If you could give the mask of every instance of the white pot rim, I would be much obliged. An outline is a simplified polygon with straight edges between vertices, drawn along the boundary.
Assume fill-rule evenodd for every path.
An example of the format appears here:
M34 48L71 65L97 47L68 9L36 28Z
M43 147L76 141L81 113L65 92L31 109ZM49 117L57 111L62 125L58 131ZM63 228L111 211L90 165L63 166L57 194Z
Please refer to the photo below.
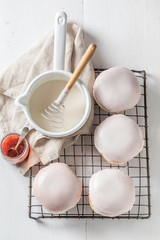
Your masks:
M37 125L32 119L29 111L28 104L30 96L30 95L34 93L34 91L36 88L37 83L40 83L40 80L44 85L44 82L42 82L43 78L49 76L57 74L60 75L64 75L70 78L72 74L72 73L61 70L52 70L43 73L37 76L29 85L24 93L16 98L15 103L18 106L24 111L26 117L29 122L33 127L34 128L46 136L58 138L60 138L72 135L84 126L90 114L91 110L91 97L89 91L86 86L83 82L82 80L78 79L77 83L79 84L82 89L82 90L84 93L86 105L85 103L85 112L83 117L79 123L73 128L67 131L58 133L56 132L47 131Z

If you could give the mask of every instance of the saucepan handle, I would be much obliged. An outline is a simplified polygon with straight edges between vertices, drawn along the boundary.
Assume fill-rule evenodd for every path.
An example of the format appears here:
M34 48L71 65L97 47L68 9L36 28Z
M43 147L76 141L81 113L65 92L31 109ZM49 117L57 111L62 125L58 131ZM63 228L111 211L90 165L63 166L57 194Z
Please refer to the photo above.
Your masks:
M54 45L54 64L53 69L56 70L64 70L64 64L65 54L66 36L67 17L66 13L64 11L60 11L56 14L55 21L55 28Z

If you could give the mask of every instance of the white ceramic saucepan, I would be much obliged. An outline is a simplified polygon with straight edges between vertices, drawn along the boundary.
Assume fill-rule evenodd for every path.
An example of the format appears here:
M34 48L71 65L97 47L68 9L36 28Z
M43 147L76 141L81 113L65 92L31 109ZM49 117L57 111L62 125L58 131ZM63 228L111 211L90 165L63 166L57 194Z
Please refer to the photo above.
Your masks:
M75 85L77 85L78 88L83 94L84 99L85 103L85 107L84 114L79 123L71 129L61 132L55 132L47 130L44 129L37 124L33 119L31 115L29 105L30 101L38 88L45 83L49 82L50 81L68 81L72 75L72 73L64 71L64 64L65 48L66 34L67 16L65 12L61 11L56 14L55 23L55 29L54 52L54 65L53 70L45 72L36 77L29 85L25 92L23 94L16 98L15 103L17 106L21 107L25 114L30 124L37 130L43 134L50 137L59 137L57 138L68 136L76 132L77 131L84 125L88 118L91 110L91 98L88 90L84 83L79 79L78 80Z

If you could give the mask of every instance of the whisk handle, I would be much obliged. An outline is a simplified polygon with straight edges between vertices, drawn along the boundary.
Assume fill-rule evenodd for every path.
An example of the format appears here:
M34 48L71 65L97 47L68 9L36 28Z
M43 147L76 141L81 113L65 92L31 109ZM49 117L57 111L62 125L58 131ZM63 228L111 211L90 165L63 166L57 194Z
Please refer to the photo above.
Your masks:
M75 70L70 79L63 90L62 91L56 100L55 103L59 106L63 104L70 90L75 83L78 79L80 75L89 61L93 55L96 49L96 45L93 43L91 43L86 51L78 65Z
M91 43L85 53L82 58L71 77L66 86L66 87L69 91L75 83L79 77L80 75L83 71L89 61L93 55L96 49L96 44L92 43Z

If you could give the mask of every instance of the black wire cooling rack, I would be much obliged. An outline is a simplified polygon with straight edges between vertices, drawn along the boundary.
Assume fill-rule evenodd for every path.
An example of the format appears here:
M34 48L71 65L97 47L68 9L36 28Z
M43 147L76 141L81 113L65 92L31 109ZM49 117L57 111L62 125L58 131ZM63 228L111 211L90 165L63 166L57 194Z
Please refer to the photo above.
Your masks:
M106 117L110 115L103 110L95 103L95 113L94 122L93 133L89 135L83 135L79 137L77 143L63 150L61 156L56 161L67 163L70 167L75 173L82 183L83 188L82 191L82 196L79 202L75 207L63 214L58 215L54 215L48 212L36 199L33 194L32 190L32 186L34 178L37 172L44 166L40 163L31 168L29 172L29 217L34 219L45 218L97 218L101 219L108 218L97 214L92 210L89 204L88 197L89 180L92 174L102 169L107 168L118 168L128 173L128 174L133 180L135 184L136 190L136 200L134 205L132 209L128 212L117 217L116 218L120 219L124 218L129 219L144 219L149 218L151 213L150 196L150 185L149 166L148 143L147 106L146 81L146 71L137 71L133 70L139 81L141 86L142 94L140 102L133 109L125 111L124 114L130 117L138 123L141 128L143 132L144 140L144 148L135 158L130 161L124 166L113 166L107 163L100 155L97 151L94 146L93 139L93 135L95 127L103 121ZM96 76L106 69L95 69Z

